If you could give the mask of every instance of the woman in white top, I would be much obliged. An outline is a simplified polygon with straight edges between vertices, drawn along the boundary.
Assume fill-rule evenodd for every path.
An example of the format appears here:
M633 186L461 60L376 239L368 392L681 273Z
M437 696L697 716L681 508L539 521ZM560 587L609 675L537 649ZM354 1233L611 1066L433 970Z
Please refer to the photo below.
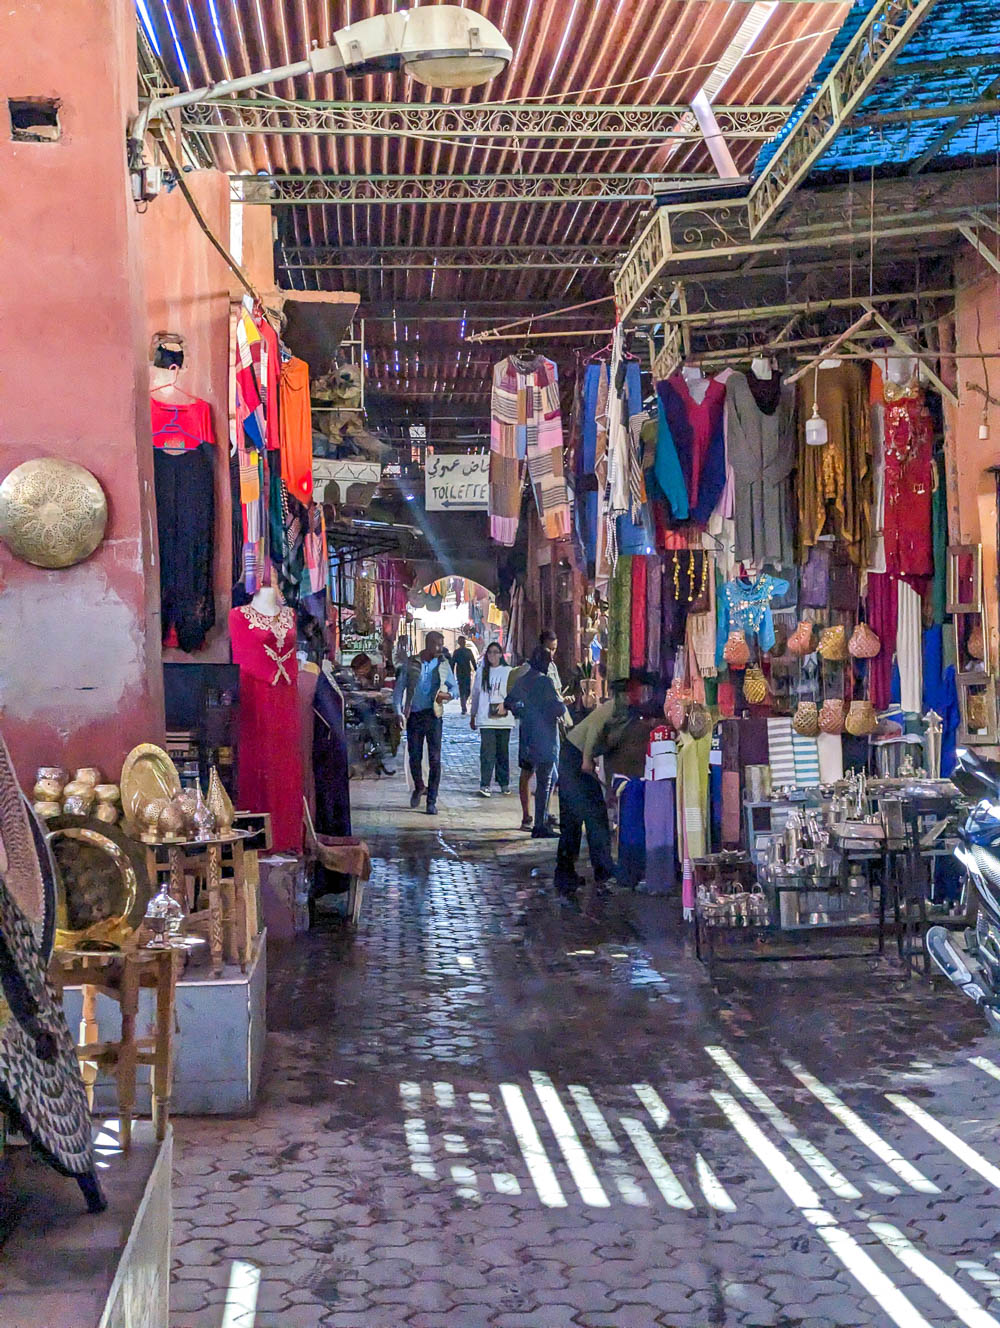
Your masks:
M483 661L476 673L471 694L471 729L481 731L481 765L480 796L489 798L494 771L501 794L508 794L510 779L509 750L510 734L515 722L513 715L506 710L505 701L511 669L505 662L499 644L494 642L487 647Z

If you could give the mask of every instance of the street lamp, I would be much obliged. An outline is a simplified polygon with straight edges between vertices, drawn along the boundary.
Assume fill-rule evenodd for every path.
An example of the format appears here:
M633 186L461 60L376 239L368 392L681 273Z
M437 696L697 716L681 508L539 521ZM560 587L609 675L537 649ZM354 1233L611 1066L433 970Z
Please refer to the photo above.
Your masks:
M305 60L150 101L135 120L129 135L130 164L133 171L141 171L143 139L152 120L166 111L304 75L342 71L351 77L401 69L417 81L433 88L470 88L489 81L504 69L512 57L513 51L495 25L480 15L456 5L427 6L366 19L335 32L330 46L313 48Z

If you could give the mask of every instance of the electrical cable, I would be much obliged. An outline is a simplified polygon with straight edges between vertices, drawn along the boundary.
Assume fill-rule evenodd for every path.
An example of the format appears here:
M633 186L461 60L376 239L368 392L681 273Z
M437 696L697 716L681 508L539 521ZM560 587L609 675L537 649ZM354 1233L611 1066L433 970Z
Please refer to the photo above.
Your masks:
M183 171L179 166L166 140L161 139L159 146L174 174L176 184L185 199L201 229L244 288L264 310L263 297L227 249L214 233L203 215L186 182Z

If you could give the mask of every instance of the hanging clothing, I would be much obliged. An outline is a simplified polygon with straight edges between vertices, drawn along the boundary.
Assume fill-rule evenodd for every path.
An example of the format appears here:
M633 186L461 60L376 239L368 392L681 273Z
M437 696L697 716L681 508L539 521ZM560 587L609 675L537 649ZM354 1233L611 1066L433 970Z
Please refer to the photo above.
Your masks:
M489 500L491 537L501 545L512 546L516 538L523 482L523 463L527 463L538 514L547 539L558 539L571 533L569 500L563 465L563 439L556 365L542 356L509 356L494 368L491 406L491 443Z
M349 763L344 724L344 701L342 693L322 671L317 682L312 704L312 762L316 801L316 828L319 833L339 837L352 835L349 784Z
M886 568L889 573L906 580L921 594L934 576L932 525L933 463L933 426L922 390L914 377L901 388L887 379L883 386L885 405L885 494L884 537Z
M305 361L292 357L280 366L279 401L280 405L279 426L281 474L288 491L301 502L307 504L312 502L313 494L312 462L313 463L309 368Z
M672 519L677 522L688 521L690 513L686 476L670 428L664 406L665 392L659 391L662 385L665 389L665 384L657 384L657 428L655 458L653 470L661 495L668 505Z
M820 369L797 381L797 408L799 428L798 465L799 535L803 563L810 549L824 533L842 537L855 564L866 567L870 554L873 477L868 385L864 369L854 361L841 361L836 368ZM812 416L814 401L828 427L828 442L820 447L805 444L805 422Z
M652 673L658 674L661 666L661 636L662 622L661 618L662 578L663 574L661 560L658 554L647 555L646 599L647 666Z
M794 506L791 477L797 461L793 412L794 399L790 390L783 393L780 375L774 373L770 379L759 379L755 374L732 373L726 381L726 454L733 476L736 560L785 566L794 564Z
M163 643L189 652L201 649L215 621L213 574L215 534L215 506L214 483L215 452L210 407L206 401L196 400L187 405L165 404L151 396L151 419L154 448L154 481L160 560L161 631Z
M647 595L647 561L644 555L632 556L631 563L630 630L630 665L632 670L641 671L645 670L647 661L646 601Z
M890 705L891 699L893 658L896 650L897 632L897 581L888 575L869 572L867 579L867 622L879 639L881 648L879 654L868 663L869 698L877 710L884 710Z
M706 526L725 489L726 471L724 416L726 388L718 379L698 379L691 383L680 370L656 387L683 474L688 498L690 520L699 525Z
M603 483L606 471L606 433L605 426L608 386L608 367L603 361L587 364L584 376L582 411L582 437L577 459L575 495L577 528L587 565L588 576L593 577L597 552L599 483Z
M900 704L904 711L920 713L922 704L922 665L923 651L922 628L922 598L906 581L898 581L897 663L900 677Z
M276 852L300 852L302 844L303 780L299 749L299 724L295 616L288 606L271 618L248 605L230 612L229 623L233 659L240 671L238 774L240 806L252 811L271 814L273 847Z
M676 836L675 781L671 779L646 781L644 793L645 844L646 862L646 885L649 892L655 894L669 893L676 886L675 842Z
M631 572L632 556L625 556L618 559L611 582L608 615L607 677L609 682L629 678L631 659L630 635L631 631Z
M788 582L765 573L754 579L740 578L724 583L719 601L716 664L719 669L726 666L723 653L730 631L739 630L744 632L749 642L756 635L761 652L769 651L775 643L772 602L776 595L783 595L788 589Z
M932 621L936 624L943 624L946 618L947 590L947 569L948 523L945 470L943 456L937 456L934 463L934 482L932 500L932 534L934 573L931 595Z
M697 740L685 731L678 738L676 796L678 840L683 867L682 899L685 916L689 916L694 907L693 859L706 856L708 849L708 825L707 816L709 777L709 764L712 736L711 731Z

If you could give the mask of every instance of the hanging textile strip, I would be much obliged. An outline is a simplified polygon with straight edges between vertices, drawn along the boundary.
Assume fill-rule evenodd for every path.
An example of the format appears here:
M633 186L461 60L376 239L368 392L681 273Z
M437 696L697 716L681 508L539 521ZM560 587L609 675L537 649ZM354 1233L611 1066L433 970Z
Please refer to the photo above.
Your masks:
M569 500L562 451L563 441L556 368L553 362L540 356L524 361L512 356L499 363L494 371L491 407L490 508L491 537L507 547L515 542L523 481L522 462L526 461L538 513L547 539L567 537L571 529Z

